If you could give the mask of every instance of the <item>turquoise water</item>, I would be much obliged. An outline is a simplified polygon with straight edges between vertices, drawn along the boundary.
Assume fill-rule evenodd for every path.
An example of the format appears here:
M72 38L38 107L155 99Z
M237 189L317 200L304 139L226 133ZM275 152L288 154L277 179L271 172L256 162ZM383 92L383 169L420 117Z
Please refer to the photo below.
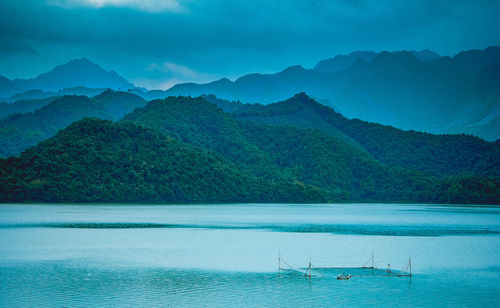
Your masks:
M324 205L250 205L127 206L119 205L0 205L0 307L83 306L199 307L283 307L380 306L487 307L500 306L500 208L420 205L354 204ZM371 263L372 250L375 256L375 266L404 270L408 257L412 257L413 278L362 275L355 269L318 269L310 279L293 272L278 272L278 254L290 265L299 269L307 266L309 259L315 267L356 267ZM343 271L357 276L347 281L336 280L336 275Z

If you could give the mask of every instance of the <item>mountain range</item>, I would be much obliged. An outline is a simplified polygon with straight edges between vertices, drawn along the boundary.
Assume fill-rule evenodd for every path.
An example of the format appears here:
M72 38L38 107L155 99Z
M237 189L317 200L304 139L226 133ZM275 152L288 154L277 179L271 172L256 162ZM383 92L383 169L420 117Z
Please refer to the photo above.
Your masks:
M98 65L85 58L73 60L65 64L57 66L49 72L41 74L34 78L28 79L16 79L10 80L0 75L0 97L9 98L14 95L33 90L37 90L45 92L50 92L62 90L69 88L108 88L118 90L126 90L135 88L135 86L124 78L120 76L114 71L106 71ZM69 94L83 94L81 93L66 93Z
M424 131L439 134L447 133L470 134L492 141L500 139L500 47L494 46L481 50L471 50L462 52L452 57L441 56L431 50L382 52L360 51L320 61L313 69L306 69L300 66L293 66L274 74L249 74L232 81L226 78L204 84L188 83L178 84L167 90L147 90L135 86L113 71L108 72L86 59L70 61L32 79L8 79L0 76L0 95L7 102L45 98L67 95L77 95L94 96L107 89L127 91L148 100L159 99L174 95L195 96L213 94L223 99L266 104L286 99L299 92L305 92L317 101L338 111L348 118L354 118L410 130Z
M0 125L0 130L17 132L12 137L3 139L1 148L14 144L17 157L0 159L0 201L90 202L290 202L401 202L470 203L498 203L500 199L499 170L500 142L488 142L476 137L461 135L434 135L426 133L408 132L392 127L346 118L332 109L317 102L302 92L284 101L267 105L245 104L223 100L212 95L194 98L180 96L147 102L130 93L108 91L92 98L81 96L66 96L56 99L34 112L8 116L9 121Z
M164 95L191 95L214 94L219 98L266 104L285 99L299 92L304 92L348 117L389 125L408 130L415 130L436 133L462 133L473 134L492 141L500 138L500 91L500 47L491 47L484 50L474 50L461 53L453 57L441 57L431 54L427 57L418 57L412 52L358 52L345 56L322 61L313 69L305 69L300 66L293 66L275 74L252 74L241 77L233 81L223 79L206 84L179 84L166 91Z

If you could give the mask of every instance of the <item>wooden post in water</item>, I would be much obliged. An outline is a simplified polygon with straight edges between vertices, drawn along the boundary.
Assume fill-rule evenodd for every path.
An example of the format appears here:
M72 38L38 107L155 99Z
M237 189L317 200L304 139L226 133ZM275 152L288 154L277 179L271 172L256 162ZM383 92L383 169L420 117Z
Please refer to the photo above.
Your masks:
M281 265L280 250L278 253L278 271L280 274L281 269Z
M408 262L405 269L405 276L410 276L410 277L412 276L411 261L411 257L409 257Z
M372 274L373 276L374 274L374 250L372 250L371 264Z
M312 267L311 262L311 258L310 256L308 268L306 271L305 276L311 278L311 273Z

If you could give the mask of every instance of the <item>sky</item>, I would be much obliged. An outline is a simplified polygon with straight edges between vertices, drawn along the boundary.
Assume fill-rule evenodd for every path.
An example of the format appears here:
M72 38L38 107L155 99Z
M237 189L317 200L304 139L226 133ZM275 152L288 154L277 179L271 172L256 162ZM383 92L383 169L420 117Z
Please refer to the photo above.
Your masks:
M271 0L232 1L226 0L0 0L0 75L10 78L30 78L76 58L85 57L108 70L113 70L135 84L150 89L165 89L179 82L208 82L224 77L234 79L248 73L273 73L297 64L311 69L319 60L358 50L417 50L430 49L442 55L453 55L463 50L480 49L500 44L500 0L292 0L275 1Z

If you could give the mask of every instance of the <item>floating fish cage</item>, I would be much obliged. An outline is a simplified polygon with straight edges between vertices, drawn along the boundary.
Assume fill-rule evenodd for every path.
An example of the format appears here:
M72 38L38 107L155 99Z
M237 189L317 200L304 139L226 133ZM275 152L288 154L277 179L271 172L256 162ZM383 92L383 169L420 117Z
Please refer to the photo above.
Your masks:
M319 277L335 277L339 280L348 280L355 277L371 277L375 276L382 277L412 277L411 264L411 258L409 258L405 270L399 270L391 269L390 263L386 268L379 268L374 265L374 257L372 253L371 259L367 261L367 263L371 261L371 266L366 266L365 265L358 267L317 267L313 265L310 259L307 267L302 268L298 267L292 267L284 260L279 255L278 266L279 272L302 275L308 278Z

